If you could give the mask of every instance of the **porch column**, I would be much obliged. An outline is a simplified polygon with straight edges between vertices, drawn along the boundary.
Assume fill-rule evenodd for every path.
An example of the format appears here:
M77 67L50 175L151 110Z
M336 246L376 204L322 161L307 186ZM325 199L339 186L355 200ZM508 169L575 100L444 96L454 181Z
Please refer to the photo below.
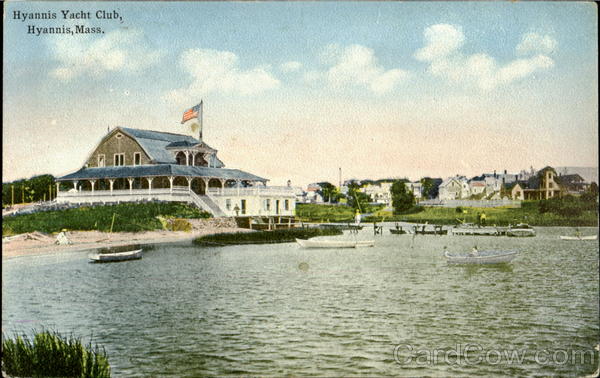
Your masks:
M186 179L188 183L188 190L191 191L191 187L192 179L190 176L186 176Z
M56 197L58 197L59 190L60 184L59 182L56 182Z
M110 188L110 192L112 196L113 191L114 179L109 179Z
M192 160L191 165L193 166L197 165L195 163L195 157L197 156L198 152L192 152Z
M91 186L91 194L94 195L94 189L96 180L90 180Z
M74 189L77 191L78 191L77 186L78 181L77 180L73 180Z
M129 191L131 195L132 193L132 186L134 179L132 178L127 178L127 179L129 183Z
M152 185L153 177L146 177L147 183L148 181L149 189L148 187L148 192L151 193Z
M170 192L172 195L173 189L173 184L174 176L168 176L168 179L170 183Z
M184 153L186 157L186 165L190 166L188 165L190 165L189 162L189 156L190 152L187 150L185 150Z
M208 189L209 189L208 185L209 185L210 178L206 178L202 177L202 179L205 185L205 192L206 196L208 193Z
M226 180L222 178L219 179L221 186L221 187L223 190Z

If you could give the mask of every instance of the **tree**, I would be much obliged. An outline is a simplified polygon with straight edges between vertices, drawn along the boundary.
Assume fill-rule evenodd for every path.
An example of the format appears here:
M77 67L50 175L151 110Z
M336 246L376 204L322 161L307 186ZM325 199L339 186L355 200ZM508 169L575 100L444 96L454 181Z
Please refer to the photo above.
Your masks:
M415 198L413 193L406 188L405 182L401 180L396 180L392 185L390 190L392 199L392 205L394 209L394 214L400 214L409 210L414 206L415 202Z
M329 182L322 182L318 183L321 189L317 192L323 197L323 200L329 202L330 204L333 200L333 202L337 202L339 192L335 186Z
M429 177L425 177L420 180L422 185L422 192L423 196L429 199L435 198L438 196L439 192L439 186L443 180L439 179L434 179Z

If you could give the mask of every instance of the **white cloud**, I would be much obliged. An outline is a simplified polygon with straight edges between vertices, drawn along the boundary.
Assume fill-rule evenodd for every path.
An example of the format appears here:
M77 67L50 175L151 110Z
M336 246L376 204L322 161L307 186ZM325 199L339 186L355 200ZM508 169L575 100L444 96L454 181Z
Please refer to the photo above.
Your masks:
M144 46L143 33L139 30L126 30L120 29L107 33L104 37L96 38L85 36L75 39L61 37L50 39L51 49L55 59L58 63L58 67L51 71L51 75L62 80L69 80L84 75L99 77L109 72L120 72L137 73L157 63L164 56L164 51L148 49Z
M437 24L427 28L424 33L426 45L415 53L415 57L419 60L424 61L432 61L446 56L459 49L464 44L464 35L460 27L447 24Z
M446 24L429 26L424 32L425 46L414 53L415 58L429 64L428 71L433 75L444 78L452 82L474 85L484 90L491 90L499 86L508 84L531 75L535 72L553 67L554 61L549 57L541 53L529 58L515 59L503 65L498 64L494 58L484 53L478 53L467 55L460 51L465 39L460 27ZM532 52L534 44L539 51L547 51L556 47L556 41L535 35L535 37L530 34L524 36L517 50Z
M240 69L238 56L232 52L207 49L188 49L182 53L180 61L182 68L193 77L191 83L187 88L173 90L167 94L167 98L177 101L182 99L201 95L213 92L228 94L248 95L255 94L279 87L280 82L271 72L271 66L259 66L246 70Z
M325 50L322 57L325 61L332 62L333 66L328 69L325 75L330 83L335 86L340 86L348 84L365 86L375 93L382 93L391 91L400 82L408 76L408 72L400 69L396 69L386 70L379 65L376 57L372 49L361 45L352 45L342 48L336 45L328 45Z
M556 50L558 43L555 39L547 35L542 35L532 32L524 34L520 42L516 47L516 52L521 55L530 53L549 54L553 53Z
M303 65L299 62L295 61L290 61L280 65L280 70L284 72L294 72L299 70L302 66Z

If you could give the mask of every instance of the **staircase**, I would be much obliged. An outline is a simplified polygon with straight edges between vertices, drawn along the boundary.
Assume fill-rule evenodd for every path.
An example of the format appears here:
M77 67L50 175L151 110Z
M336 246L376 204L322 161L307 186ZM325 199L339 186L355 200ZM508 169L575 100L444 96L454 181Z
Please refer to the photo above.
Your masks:
M225 217L226 215L216 203L209 197L204 195L200 196L190 190L190 197L195 205L201 209L210 212L213 216L218 217Z

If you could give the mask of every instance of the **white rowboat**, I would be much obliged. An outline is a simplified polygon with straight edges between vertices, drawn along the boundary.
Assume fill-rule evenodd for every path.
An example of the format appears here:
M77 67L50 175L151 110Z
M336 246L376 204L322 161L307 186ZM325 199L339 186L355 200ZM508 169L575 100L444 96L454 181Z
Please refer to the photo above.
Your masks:
M560 239L563 240L597 240L597 235L593 235L589 236L560 236Z
M92 254L88 256L91 261L99 263L102 262L114 262L131 260L142 259L142 249L137 250L127 251L123 252L111 253L100 253Z
M536 233L534 229L530 226L526 224L518 224L515 226L511 226L507 229L506 234L507 236L518 237L532 237L536 235Z
M514 259L518 255L518 251L479 251L478 255L474 256L467 254L452 254L448 251L444 251L444 254L449 264L493 264L508 263Z
M308 240L296 239L296 242L303 248L347 248L370 247L374 247L374 240L364 241L357 241L335 240Z

